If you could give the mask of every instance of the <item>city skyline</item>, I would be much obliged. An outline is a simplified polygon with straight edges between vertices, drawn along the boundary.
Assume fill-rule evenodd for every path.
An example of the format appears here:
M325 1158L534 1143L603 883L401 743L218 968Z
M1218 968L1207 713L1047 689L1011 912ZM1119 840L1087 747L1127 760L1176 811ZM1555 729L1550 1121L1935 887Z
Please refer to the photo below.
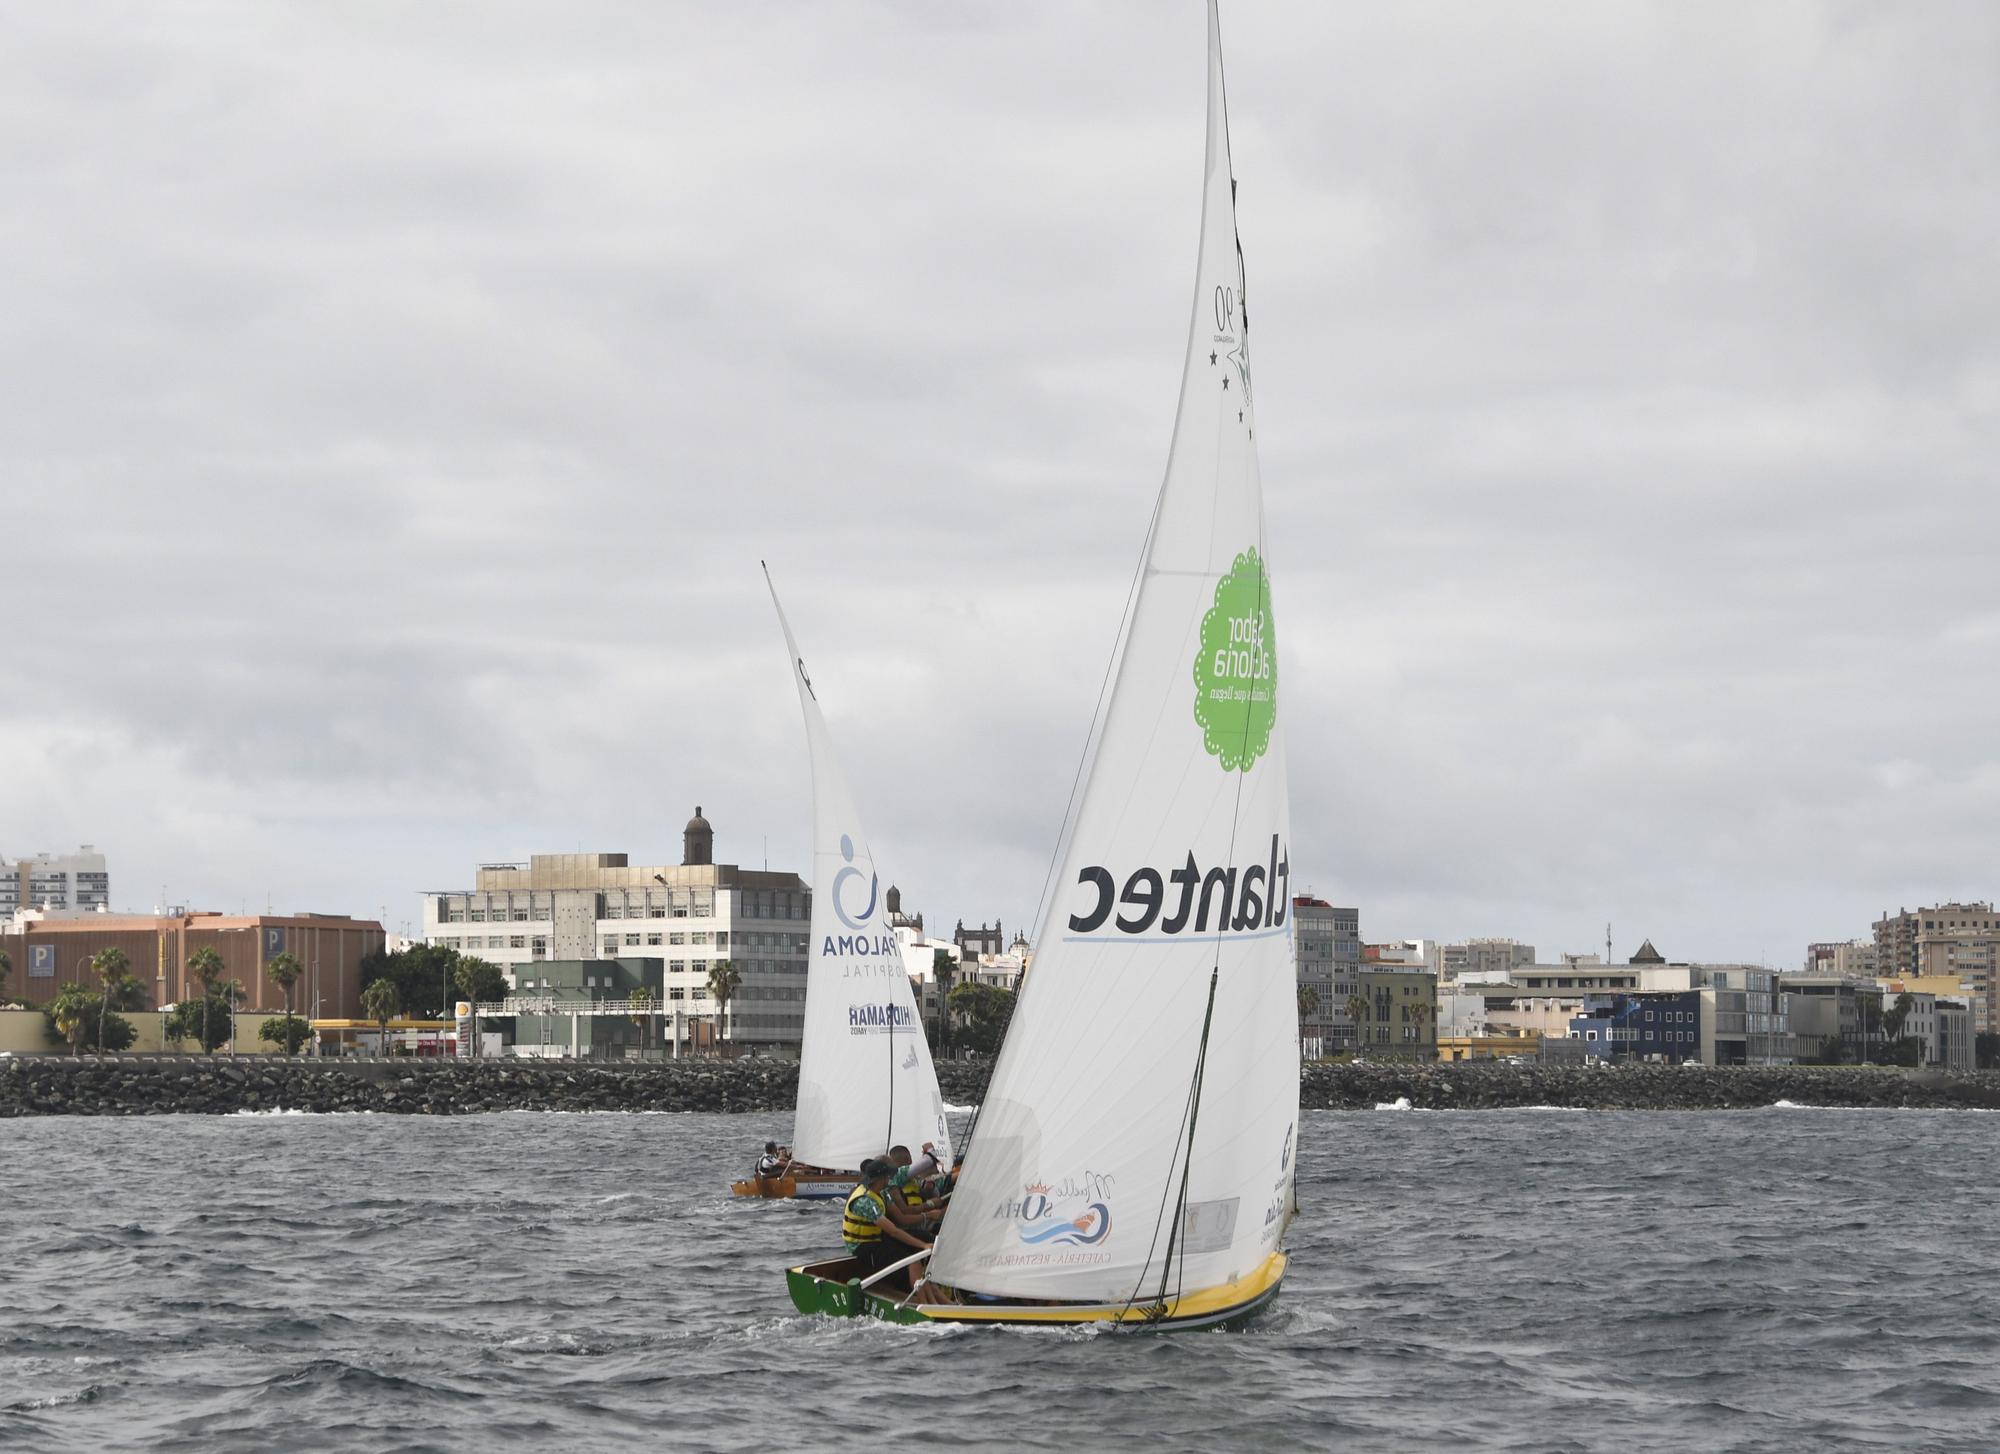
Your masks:
M9 588L29 606L0 720L0 853L101 847L119 908L323 909L417 923L422 892L462 886L468 863L575 850L670 864L689 808L707 804L723 861L803 865L809 800L790 680L755 562L770 560L885 870L916 908L1025 926L1034 908L1162 463L1185 315L1201 78L1181 25L1136 2L1091 12L744 14L739 7L549 18L494 6L476 36L314 13L188 16L147 31L92 5L38 14L0 62L32 153L0 249L16 298L0 352ZM1232 119L1258 351L1259 406L1298 889L1359 909L1365 938L1514 936L1553 956L1654 943L1673 959L1791 965L1810 941L1864 937L1885 909L1994 897L1991 823L2000 804L2000 622L1987 561L2000 377L1990 181L2000 160L2000 105L1984 71L2000 18L1971 4L1882 13L1805 5L1765 11L1625 10L1565 15L1565 46L1519 47L1512 17L1296 6L1231 14Z

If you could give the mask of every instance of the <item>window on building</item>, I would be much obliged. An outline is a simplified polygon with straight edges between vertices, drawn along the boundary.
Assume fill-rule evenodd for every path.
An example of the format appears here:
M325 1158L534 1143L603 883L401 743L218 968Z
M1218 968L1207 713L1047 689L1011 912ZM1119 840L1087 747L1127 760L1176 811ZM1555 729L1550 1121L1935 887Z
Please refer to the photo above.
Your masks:
M470 922L484 922L486 918L486 912L482 909L472 909L469 914L469 918Z
M655 932L646 934L646 942L648 946L658 946L662 945L663 939L663 935L659 933Z

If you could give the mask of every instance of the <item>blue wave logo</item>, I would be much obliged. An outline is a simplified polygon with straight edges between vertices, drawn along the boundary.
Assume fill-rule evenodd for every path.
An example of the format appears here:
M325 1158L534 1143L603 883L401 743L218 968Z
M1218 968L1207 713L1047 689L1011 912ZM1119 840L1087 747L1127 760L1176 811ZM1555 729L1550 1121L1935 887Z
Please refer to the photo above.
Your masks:
M1022 1241L1030 1246L1049 1245L1092 1246L1104 1240L1111 1228L1111 1215L1107 1205L1093 1201L1082 1215L1072 1220L1035 1228L1024 1227L1021 1232Z
M848 866L844 867L835 875L831 889L831 897L837 917L849 928L858 930L867 928L872 920L877 901L878 879L871 869L868 875L867 903L858 916L850 914L845 904L847 880L852 879L858 882L862 877L862 870L853 865L855 851L851 836L843 834L840 840L841 856Z

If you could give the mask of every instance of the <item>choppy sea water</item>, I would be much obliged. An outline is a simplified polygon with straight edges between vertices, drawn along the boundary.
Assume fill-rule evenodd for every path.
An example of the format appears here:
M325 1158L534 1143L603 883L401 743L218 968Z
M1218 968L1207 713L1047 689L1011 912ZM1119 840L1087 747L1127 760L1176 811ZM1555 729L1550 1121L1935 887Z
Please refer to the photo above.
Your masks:
M443 1119L284 1116L0 1121L0 1450L420 1450L848 1447L914 1423L928 1445L1066 1450L1128 1444L1244 1448L1623 1450L1984 1450L2000 1446L2000 1229L1993 1214L2000 1114L1770 1109L1730 1113L1307 1113L1301 1137L1301 1203L1292 1273L1277 1307L1247 1330L1147 1336L901 1328L798 1317L782 1288L785 1263L830 1250L837 1219L827 1204L731 1202L723 1184L788 1117L521 1114Z

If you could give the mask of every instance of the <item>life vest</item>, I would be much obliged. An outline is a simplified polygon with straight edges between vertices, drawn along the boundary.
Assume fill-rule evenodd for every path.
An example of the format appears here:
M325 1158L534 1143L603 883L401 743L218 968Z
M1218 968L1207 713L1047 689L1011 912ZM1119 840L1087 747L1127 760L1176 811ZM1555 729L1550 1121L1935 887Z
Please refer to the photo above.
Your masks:
M872 1243L881 1240L883 1234L876 1222L862 1220L855 1212L855 1203L858 1198L874 1195L864 1183L857 1186L850 1192L843 1209L842 1222L842 1236L845 1243L857 1245Z
M768 1154L760 1157L756 1165L756 1174L760 1177L773 1178L779 1176L782 1164L777 1156Z
M914 1209L922 1207L926 1199L921 1182L913 1179L903 1183L900 1189L906 1207Z

